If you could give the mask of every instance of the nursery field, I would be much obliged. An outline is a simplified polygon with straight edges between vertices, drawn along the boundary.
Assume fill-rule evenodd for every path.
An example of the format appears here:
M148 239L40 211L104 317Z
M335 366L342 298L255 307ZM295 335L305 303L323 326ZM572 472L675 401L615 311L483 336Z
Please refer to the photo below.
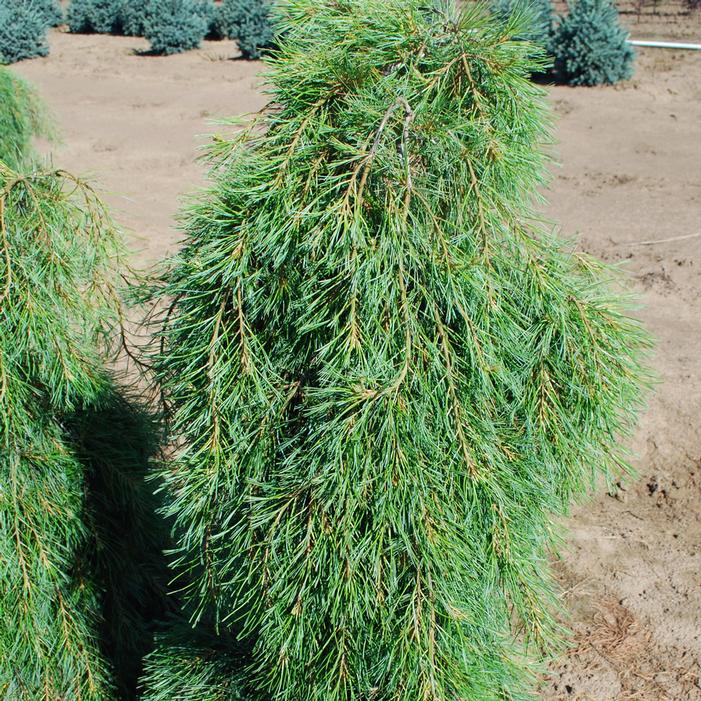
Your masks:
M635 78L614 88L550 88L550 99L556 118L556 160L546 213L587 252L625 266L644 305L639 314L658 341L654 363L660 382L630 446L638 476L576 509L568 523L568 545L557 567L575 633L574 643L547 680L543 699L557 701L695 701L701 694L701 322L701 53L642 49L638 55ZM179 235L173 221L185 195L204 182L204 167L195 160L208 135L230 128L212 121L257 110L265 104L260 63L238 60L234 42L205 42L201 49L170 57L143 56L147 41L128 37L73 35L52 29L50 57L19 63L12 70L34 82L55 118L63 141L53 149L62 168L97 178L118 220L129 231L138 266L153 262L174 249ZM636 36L701 39L701 11L682 23L678 17L645 15L637 29L634 15L625 15Z

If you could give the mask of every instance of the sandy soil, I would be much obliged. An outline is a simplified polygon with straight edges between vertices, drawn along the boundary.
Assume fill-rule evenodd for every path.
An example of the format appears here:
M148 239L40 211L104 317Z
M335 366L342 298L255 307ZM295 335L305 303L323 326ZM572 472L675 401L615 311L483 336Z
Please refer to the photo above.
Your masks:
M50 34L50 57L21 63L14 68L38 87L58 123L62 143L52 149L54 162L69 170L94 178L103 188L119 222L131 232L133 245L140 251L140 261L147 262L161 257L177 241L174 219L184 193L191 192L204 183L204 169L196 160L212 134L223 129L213 122L260 109L267 101L261 93L260 67L258 63L233 59L239 55L234 42L206 42L201 50L169 57L140 56L149 46L147 41L139 38L74 35L56 30Z
M658 340L655 365L661 381L631 447L639 478L575 511L569 525L572 544L560 567L568 605L573 609L576 646L555 673L546 699L589 701L688 701L701 699L699 680L701 653L701 423L701 237L645 245L641 242L701 234L701 54L666 53L651 48L640 55L636 79L620 89L552 89L552 103L557 113L560 167L550 195L549 214L562 225L563 231L579 234L581 247L605 259L625 262L645 305L641 315Z
M631 447L639 477L575 510L569 522L569 546L558 566L575 634L574 646L555 668L542 693L547 701L692 701L701 699L701 237L689 238L701 232L701 53L642 50L635 79L620 87L589 89L552 88L551 101L557 116L558 160L547 213L569 234L578 236L582 248L608 260L625 262L644 303L642 316L659 341L655 362L661 381ZM236 56L234 44L216 43L182 56L155 59L134 53L147 47L141 39L73 36L53 31L50 57L17 65L15 69L39 87L59 123L64 143L53 150L55 163L73 171L97 175L120 221L129 228L140 249L139 263L159 258L178 241L173 219L183 195L203 184L203 168L194 160L204 135L219 130L209 120L256 110L266 102L260 90L259 65L230 59ZM644 18L645 36L694 36L701 42L701 11L692 26L675 18L673 32L665 20Z

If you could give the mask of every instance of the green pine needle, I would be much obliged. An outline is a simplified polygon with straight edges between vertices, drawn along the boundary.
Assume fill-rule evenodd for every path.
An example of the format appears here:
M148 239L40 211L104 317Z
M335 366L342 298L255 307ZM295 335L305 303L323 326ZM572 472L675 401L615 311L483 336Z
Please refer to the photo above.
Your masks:
M281 50L269 61L270 106L239 136L212 146L213 185L187 215L185 243L150 294L163 313L154 357L156 374L170 406L177 456L163 471L178 545L175 566L186 601L184 614L219 638L221 649L197 683L213 682L201 699L235 699L235 691L219 694L229 638L237 640L239 665L231 677L247 701L503 701L529 698L539 660L559 646L563 634L548 561L558 540L554 520L604 478L627 471L623 439L630 434L648 377L642 362L651 340L630 314L617 273L560 241L534 214L535 193L547 182L545 147L551 136L544 91L528 79L547 63L536 45L508 39L527 30L495 21L484 8L416 0L285 0L280 9ZM145 685L147 701L171 701L180 679L182 648L165 640L149 664Z
M150 483L144 482L158 444L157 424L135 403L125 397L107 371L107 358L122 315L118 291L123 254L119 237L98 197L87 184L62 172L16 172L0 162L0 698L9 701L103 701L133 698L143 655L150 649L154 618L163 614L162 593L165 581L161 553L165 541Z
M6 68L0 67L0 161L13 168L18 168L33 157L31 140L37 135L55 139L55 133L42 103L31 86Z

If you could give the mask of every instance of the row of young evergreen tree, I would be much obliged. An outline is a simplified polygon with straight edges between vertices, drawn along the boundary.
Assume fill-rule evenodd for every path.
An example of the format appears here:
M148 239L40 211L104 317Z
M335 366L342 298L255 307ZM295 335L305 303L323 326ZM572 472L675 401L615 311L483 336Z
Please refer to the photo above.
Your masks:
M91 187L59 170L44 170L28 150L32 132L47 131L37 102L28 87L0 68L0 674L2 701L109 701L139 697L146 701L524 701L531 698L537 672L561 643L564 634L548 561L559 543L555 521L603 478L616 479L628 469L621 441L632 429L648 377L642 361L651 342L630 313L616 272L561 241L533 210L546 177L550 121L544 90L529 79L548 62L541 46L512 38L529 30L519 15L499 22L478 7L457 7L447 0L284 0L280 50L267 62L271 104L240 133L211 146L212 184L186 212L181 250L146 281L130 286L130 299L147 310L151 343L140 349L125 343L124 254L118 233ZM140 404L110 360L124 345L159 393L158 411Z
M272 23L270 17L272 0L223 0L218 5L212 0L71 0L66 19L71 31L119 34L131 36L143 36L150 41L152 50L156 53L166 54L182 52L198 47L204 38L219 39L237 39L243 58L256 59L273 45Z
M255 59L274 48L276 20L269 0L225 0L217 7L212 0L72 0L65 18L71 31L122 34L147 37L154 53L171 54L197 48L205 37L236 39L244 58ZM574 0L565 16L555 16L551 0L497 0L492 9L502 21L507 22L514 14L527 16L530 26L521 38L541 44L554 59L554 69L549 75L562 82L575 85L611 84L632 77L634 51L626 41L627 34L620 25L617 11L612 0ZM9 62L47 54L46 28L60 23L64 17L58 0L0 0L0 62Z
M71 32L122 34L130 36L142 36L149 40L152 53L173 54L197 48L204 38L219 39L229 38L237 40L243 58L256 59L273 46L273 26L270 18L271 0L223 0L218 6L211 0L71 0L65 15L59 0L0 0L0 63L11 63L48 54L47 29L66 22Z

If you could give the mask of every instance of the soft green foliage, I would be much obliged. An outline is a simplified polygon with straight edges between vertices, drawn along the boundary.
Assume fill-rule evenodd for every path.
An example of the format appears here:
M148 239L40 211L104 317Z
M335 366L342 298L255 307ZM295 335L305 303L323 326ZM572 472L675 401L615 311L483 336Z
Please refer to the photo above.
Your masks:
M628 34L619 23L619 16L612 0L576 0L570 6L568 15L560 18L554 33L552 52L555 58L555 68L560 79L572 85L585 85L612 84L630 78L633 73L634 51L631 45L626 43Z
M8 69L0 67L0 161L13 168L18 167L31 158L31 140L34 135L50 136L52 131L50 127L42 104L32 87Z
M98 593L92 583L74 575L78 556L89 536L83 519L84 471L67 436L62 420L85 402L92 403L109 388L95 341L116 314L110 291L116 282L108 264L117 251L114 235L100 217L88 223L76 200L67 197L63 179L56 176L24 177L0 166L0 205L3 215L0 233L0 411L0 433L3 494L0 523L0 546L3 566L0 572L0 648L14 652L0 656L0 690L3 698L102 698L108 686L107 673L95 633L99 616ZM86 192L91 207L95 203Z
M272 4L270 0L223 0L219 10L218 28L222 36L236 39L243 56L248 59L258 59L273 47L275 38L273 26Z
M240 678L240 647L230 635L218 636L198 629L194 630L185 621L179 621L165 634L158 637L155 652L148 656L146 663L148 685L140 701L160 701L165 699L181 701L248 701L248 697L242 696L239 692Z
M163 610L160 601L163 577L157 570L162 536L153 517L154 501L144 480L157 436L147 415L119 395L103 364L109 332L119 321L120 305L115 290L120 279L117 266L122 257L120 242L99 200L86 184L60 172L21 174L0 164L0 486L0 698L14 701L65 700L104 701L114 698L113 690L121 689L126 699L134 690L142 656L148 649L153 632L149 619Z
M25 59L48 55L49 49L46 39L47 25L44 15L35 7L25 2L14 0L0 0L0 64L9 64Z
M497 17L507 23L514 14L522 15L518 21L521 25L525 21L529 28L516 38L534 42L549 51L552 37L554 14L551 0L533 0L529 3L522 0L496 0L492 5L492 10Z
M71 0L66 15L66 20L71 32L78 33L118 33L121 28L121 18L122 0Z
M234 140L219 139L212 148L213 186L188 213L185 243L150 294L156 308L164 310L154 353L155 372L168 401L177 453L162 472L169 494L168 514L175 520L177 587L187 599L182 613L213 636L217 644L162 641L147 665L146 700L196 699L183 691L183 673L199 699L231 701L238 690L247 701L500 701L528 699L538 657L556 648L560 638L549 559L557 540L554 519L598 482L626 470L622 441L634 422L646 374L640 363L649 338L629 314L615 272L557 239L534 213L534 198L546 182L544 144L551 138L544 91L528 79L541 65L537 46L507 39L527 29L496 22L483 8L413 0L286 0L280 20L286 39L270 64L271 106Z
M202 8L202 3L198 0L150 0L145 26L144 36L150 41L152 52L159 54L172 54L179 53L199 47L209 28L209 23Z

